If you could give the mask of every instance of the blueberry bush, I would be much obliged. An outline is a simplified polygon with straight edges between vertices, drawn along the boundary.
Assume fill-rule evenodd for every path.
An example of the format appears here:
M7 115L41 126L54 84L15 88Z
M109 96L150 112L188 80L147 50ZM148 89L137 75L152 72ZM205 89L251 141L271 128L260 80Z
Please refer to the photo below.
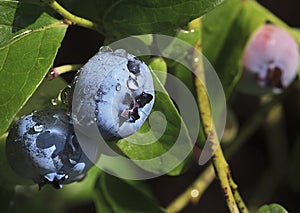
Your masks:
M296 212L300 210L297 201L300 191L300 137L297 124L300 118L299 85L299 58L300 30L275 15L260 3L253 0L143 0L89 0L85 1L73 0L0 0L0 183L0 212L102 212L106 213L147 212L242 212L275 213ZM107 45L130 36L136 38L138 44L148 46L159 51L180 52L179 58L193 64L191 73L186 67L174 60L156 55L126 58L126 63L121 65L129 70L127 86L135 97L129 100L129 106L121 112L122 119L126 118L130 124L141 118L140 110L150 102L154 110L164 114L164 120L151 120L151 116L132 136L109 141L109 146L120 155L136 161L136 166L152 174L157 174L165 170L154 163L146 166L138 161L158 157L171 150L180 135L191 150L181 163L164 175L145 180L134 180L119 178L92 165L80 148L74 132L71 112L74 89L83 72L77 70L89 69L87 63L98 52L112 52ZM181 53L182 47L170 44L160 46L157 34L182 40L204 55L214 69L222 85L227 108L226 126L222 138L215 134L218 124L213 121L209 97L203 85L214 81L200 82L197 76L203 74L204 65L199 67L199 56L188 50ZM171 74L186 85L196 102L199 114L191 116L199 122L195 144L191 143L193 127L183 119L183 113L170 95L172 88L166 87ZM143 62L158 73L151 71L155 93L136 92L138 83L132 79L139 75ZM136 135L152 131L147 137L158 139L152 144L143 145ZM198 159L208 146L212 156L207 164L199 165ZM102 116L97 122L100 127L114 119L101 112L102 108L96 110ZM164 134L157 137L154 124L159 124L167 122ZM112 66L111 60L105 59L100 68ZM174 152L169 162L178 160L180 153ZM115 84L116 91L121 90L122 84ZM126 167L127 172L134 173L134 168ZM119 55L125 53L119 50L113 53ZM132 47L123 48L130 53ZM105 83L100 82L99 92ZM122 75L114 74L117 80ZM54 146L56 150L48 150ZM55 116L58 111L60 118Z

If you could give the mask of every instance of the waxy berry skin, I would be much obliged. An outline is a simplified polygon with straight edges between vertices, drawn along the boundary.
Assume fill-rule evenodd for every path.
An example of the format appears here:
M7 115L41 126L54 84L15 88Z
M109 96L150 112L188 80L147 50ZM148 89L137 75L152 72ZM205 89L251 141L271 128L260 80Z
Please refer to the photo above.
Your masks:
M256 80L259 87L273 89L273 91L278 91L289 86L295 78L297 74L299 63L299 54L298 45L292 36L284 29L272 24L264 24L254 32L249 41L244 52L243 59L243 64L244 70L256 75Z
M114 51L110 50L106 51L100 51L87 62L79 71L73 85L72 108L72 117L74 117L75 129L77 124L78 129L83 128L85 133L89 130L91 125L96 124L104 140L109 141L117 140L128 136L135 133L143 124L150 113L154 103L154 87L151 73L147 65L135 56L128 53L124 49L119 49ZM92 135L94 133L86 133Z
M40 111L36 111L19 119L11 128L6 143L6 153L9 164L17 174L25 178L31 179L41 187L45 184L49 183L56 188L60 188L65 184L81 180L92 165L90 161L83 152L74 134L73 126L70 123L70 119L65 110L61 109L47 109Z

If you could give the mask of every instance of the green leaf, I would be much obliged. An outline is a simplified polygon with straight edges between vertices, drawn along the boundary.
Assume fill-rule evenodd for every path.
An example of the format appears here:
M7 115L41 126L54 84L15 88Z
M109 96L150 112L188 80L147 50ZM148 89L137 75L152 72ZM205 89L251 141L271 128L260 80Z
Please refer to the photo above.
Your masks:
M165 212L149 195L141 191L140 189L145 187L143 183L139 181L132 181L128 182L122 179L117 178L109 175L105 173L102 173L95 187L98 195L100 195L100 199L104 198L106 209L111 210L107 212L124 213L141 213L139 212L160 213ZM137 185L134 184L137 183Z
M122 152L132 160L136 160L135 163L142 168L148 171L158 174L169 172L173 175L179 175L185 166L179 164L181 163L185 164L190 162L190 158L189 154L192 149L192 143L187 128L173 103L165 89L160 82L157 76L153 73L153 78L156 92L155 95L155 103L153 107L154 111L158 111L164 115L164 117L160 115L151 117L150 115L151 122L147 120L137 133L130 136L117 142L117 146L122 150ZM171 148L176 144L177 140L184 141L186 142L183 144L178 142L179 145L170 152ZM168 170L173 167L177 169L172 171ZM180 130L183 133L179 136ZM138 134L141 133L142 137Z
M249 0L244 1L236 0L226 0L222 5L214 10L203 18L203 31L202 35L203 45L203 53L208 59L215 69L219 76L223 85L226 96L228 98L232 90L240 79L242 71L242 67L241 62L243 51L249 38L256 29L267 21L269 21L288 30L295 38L299 42L299 36L282 21L275 16L269 11L255 1Z
M119 0L121 1L113 0L96 0L84 1L76 0L72 1L63 0L59 1L68 9L76 14L90 19L100 24L100 25L105 36L109 37L113 36L120 37L131 35L152 33L173 34L175 29L208 12L223 2L223 0L203 0L199 1L189 0L166 0L162 1L156 0L146 0L142 1L138 0Z
M110 206L109 202L106 200L100 187L96 187L94 194L95 195L94 197L94 201L97 211L98 212L113 213L113 211L111 207Z
M281 205L277 204L272 204L268 205L265 205L260 208L259 209L257 213L288 213L288 211L284 209Z
M44 8L34 4L11 1L0 1L0 10L6 12L0 18L0 26L4 25L0 29L0 39L1 43L0 48L0 116L1 120L0 125L0 134L2 134L8 127L17 113L22 107L38 86L52 65L58 49L66 31L66 26L45 12Z

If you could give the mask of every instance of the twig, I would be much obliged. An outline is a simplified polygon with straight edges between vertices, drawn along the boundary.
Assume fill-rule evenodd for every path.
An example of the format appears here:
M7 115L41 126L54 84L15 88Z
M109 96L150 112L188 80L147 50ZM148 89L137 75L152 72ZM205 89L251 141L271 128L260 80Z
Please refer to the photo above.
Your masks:
M97 23L91 21L77 16L71 13L59 4L57 1L53 0L42 0L43 2L47 4L58 13L69 21L73 24L84 27L92 29L99 32L99 27Z
M81 64L72 64L68 65L64 65L57 67L52 68L49 73L47 77L48 79L52 79L55 78L64 73L75 71L76 71L84 65Z
M203 124L205 133L208 139L207 144L208 142L211 149L210 151L213 155L212 160L215 171L216 176L219 181L223 191L229 211L232 213L238 213L239 210L232 191L229 180L231 179L231 176L229 166L224 157L217 134L216 133L214 125L211 118L210 103L203 84L198 78L195 78L195 87L196 87L198 103ZM194 71L197 75L203 74L202 66L195 66Z
M165 210L169 213L175 213L180 211L190 202L197 203L199 200L201 196L214 179L214 171L212 165L210 164L200 176L196 179L192 185L187 188L185 192L180 195L171 203L169 205Z
M179 212L193 199L193 202L198 202L204 192L207 188L212 182L215 176L213 170L213 166L210 164L192 184L191 186L187 188L185 192L178 196L167 208L167 212L172 213ZM261 122L264 120L267 113L275 104L277 104L282 97L278 97L278 98L270 100L269 102L263 102L261 106L257 112L246 122L240 130L237 136L231 144L232 144L225 153L225 156L230 158L248 139L260 126ZM195 198L192 198L190 191L194 189L198 190L198 196ZM235 200L239 200L239 194L235 193L235 190L233 190ZM202 183L207 183L206 187L197 187L202 185Z

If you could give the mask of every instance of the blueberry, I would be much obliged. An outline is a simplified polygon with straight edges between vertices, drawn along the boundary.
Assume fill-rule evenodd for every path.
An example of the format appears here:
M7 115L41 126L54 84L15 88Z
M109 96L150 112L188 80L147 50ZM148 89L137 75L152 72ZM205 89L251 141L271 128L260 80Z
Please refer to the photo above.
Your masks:
M134 133L140 128L147 118L152 108L155 99L153 82L150 70L146 64L134 56L121 49L113 51L100 51L87 62L79 71L73 85L72 108L72 115L79 125L88 127L96 123L101 134L104 139L110 141L126 137Z
M77 140L72 126L70 123L70 119L65 110L61 109L47 109L34 112L28 115L24 116L15 123L10 130L6 143L6 153L8 161L13 169L18 175L31 179L41 187L45 184L49 183L56 188L60 188L65 184L81 180L92 165L92 164L83 152Z
M271 89L275 92L279 92L290 85L295 78L297 74L299 63L299 55L298 46L294 38L285 30L275 25L267 23L260 27L251 37L244 52L243 59L243 65L247 76L247 72L254 74L258 85L261 89Z

